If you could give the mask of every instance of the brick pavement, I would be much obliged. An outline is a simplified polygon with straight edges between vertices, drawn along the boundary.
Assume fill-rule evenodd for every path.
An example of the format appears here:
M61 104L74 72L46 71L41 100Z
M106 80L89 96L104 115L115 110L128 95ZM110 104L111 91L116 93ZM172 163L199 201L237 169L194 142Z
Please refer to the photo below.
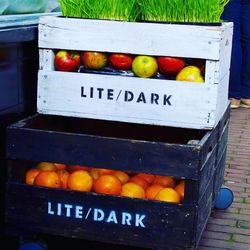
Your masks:
M241 108L239 109L231 110L231 114L229 128L227 155L225 175L224 180L225 185L229 187L234 193L234 201L228 210L213 210L209 220L208 225L201 242L199 250L209 250L207 249L216 250L222 249L243 250L250 250L250 109L245 109Z

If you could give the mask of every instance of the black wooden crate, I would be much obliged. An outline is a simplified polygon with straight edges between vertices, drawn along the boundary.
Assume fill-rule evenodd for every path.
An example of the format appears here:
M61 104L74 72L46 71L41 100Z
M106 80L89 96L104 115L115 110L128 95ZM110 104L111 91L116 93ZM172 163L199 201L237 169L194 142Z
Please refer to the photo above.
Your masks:
M173 248L178 249L196 249L205 228L212 208L214 187L214 177L219 149L219 140L222 136L223 128L228 117L227 112L216 128L211 131L197 130L132 124L73 118L39 115L28 118L8 127L7 132L7 156L9 160L9 179L7 184L6 207L6 222L21 229L51 234L148 248L161 249ZM51 189L24 185L24 174L31 163L40 161L60 162L67 164L76 164L129 171L168 175L186 179L185 196L183 204L176 204L163 202L78 192L60 189ZM67 217L66 210L62 211L62 215L56 216L55 205L64 206L72 206L71 214ZM75 211L77 205L82 209L82 218L76 218ZM98 222L98 213L105 217ZM125 220L130 217L130 224ZM199 143L194 144L190 143L195 141Z
M226 163L227 147L228 139L229 123L230 109L228 108L225 114L221 120L219 125L218 142L216 157L215 170L214 180L213 197L213 204L214 206L215 199L221 187L224 182L224 178Z

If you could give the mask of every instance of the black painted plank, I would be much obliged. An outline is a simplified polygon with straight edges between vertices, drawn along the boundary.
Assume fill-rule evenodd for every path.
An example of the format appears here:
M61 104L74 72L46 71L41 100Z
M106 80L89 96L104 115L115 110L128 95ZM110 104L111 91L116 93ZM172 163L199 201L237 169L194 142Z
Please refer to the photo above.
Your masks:
M187 206L161 202L101 195L89 193L76 192L65 190L49 189L11 183L8 183L7 190L7 197L6 220L8 224L15 224L27 230L78 238L129 245L144 247L151 247L157 249L165 249L169 247L192 247L195 243L195 226L194 224L197 212L196 206ZM58 212L56 206L59 202L62 207L60 216L54 215ZM80 206L82 213L76 213L76 206ZM67 210L63 208L66 204L73 207ZM122 215L125 218L131 217L130 221L122 220ZM101 221L93 220L99 218ZM138 219L136 223L136 215Z
M103 134L103 136L84 133L75 133L71 132L43 130L25 126L30 123L30 119L22 121L15 125L11 126L7 129L7 158L39 161L61 162L68 164L79 164L104 168L121 169L128 171L133 171L158 174L167 175L178 176L195 179L199 179L199 171L202 165L200 158L200 153L202 149L202 145L192 145L163 142L129 139L117 137L108 137ZM166 127L166 131L172 129Z

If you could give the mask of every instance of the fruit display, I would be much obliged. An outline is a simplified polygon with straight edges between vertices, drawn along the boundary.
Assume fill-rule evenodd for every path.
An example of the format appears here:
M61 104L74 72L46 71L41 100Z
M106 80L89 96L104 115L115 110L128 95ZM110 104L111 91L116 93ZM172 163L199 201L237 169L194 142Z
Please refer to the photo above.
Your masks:
M131 55L133 54L115 53L109 53L89 51L71 51L61 50L56 52L54 62L55 70L59 71L74 72L91 73L106 74L126 76L132 76L142 78L151 78L183 81L198 82L204 82L205 72L205 60L199 59L188 59L175 57L165 56Z
M156 200L175 203L179 204L183 202L184 198L185 180L178 180L170 176L164 176L142 173L129 173L124 171L118 170L105 169L75 165L68 165L56 163L44 162L40 162L33 168L26 171L25 178L25 183L28 185L32 185L50 188L60 188L83 192L92 192L101 194L130 197L131 198L138 198L150 200Z

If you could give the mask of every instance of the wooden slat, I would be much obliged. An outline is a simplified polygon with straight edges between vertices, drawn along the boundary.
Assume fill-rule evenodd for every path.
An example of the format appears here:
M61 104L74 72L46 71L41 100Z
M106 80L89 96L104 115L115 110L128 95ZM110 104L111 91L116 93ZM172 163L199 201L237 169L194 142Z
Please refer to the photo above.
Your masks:
M112 52L119 52L136 54L157 55L163 55L184 57L193 58L201 58L213 60L219 60L220 56L220 45L222 37L225 33L222 31L229 25L215 26L177 25L173 24L145 23L134 23L114 21L91 20L54 17L42 17L39 23L39 48L64 49L101 51Z
M6 219L9 224L15 224L25 229L30 228L34 231L43 232L70 237L120 244L153 248L156 249L165 249L165 246L172 247L190 247L194 246L195 232L194 220L197 212L195 207L174 204L164 202L148 201L140 199L136 199L101 195L97 195L89 193L68 191L27 186L13 183L9 183L7 190L7 210ZM61 215L57 215L56 205L61 204ZM77 219L76 206L80 207L82 212ZM65 205L72 206L67 217ZM121 218L131 218L129 222ZM112 211L113 216L109 217Z
M89 74L72 73L40 71L38 78L38 94L37 107L39 113L100 119L138 123L191 128L204 129L210 129L216 126L215 121L215 116L217 96L216 91L218 85L212 85L201 83L182 82L166 80L152 79L146 79L134 77L114 76L109 75ZM154 99L155 96L159 97L156 103ZM93 89L93 98L91 93Z
M121 169L128 171L132 171L184 177L188 178L199 179L199 160L198 162L199 149L191 146L179 145L181 146L164 143L159 143L130 140L107 138L89 135L85 135L53 132L49 131L37 131L30 129L10 129L7 134L9 142L7 152L8 158L31 160L36 161L63 162L69 164L77 164L90 166L94 166L102 168Z

